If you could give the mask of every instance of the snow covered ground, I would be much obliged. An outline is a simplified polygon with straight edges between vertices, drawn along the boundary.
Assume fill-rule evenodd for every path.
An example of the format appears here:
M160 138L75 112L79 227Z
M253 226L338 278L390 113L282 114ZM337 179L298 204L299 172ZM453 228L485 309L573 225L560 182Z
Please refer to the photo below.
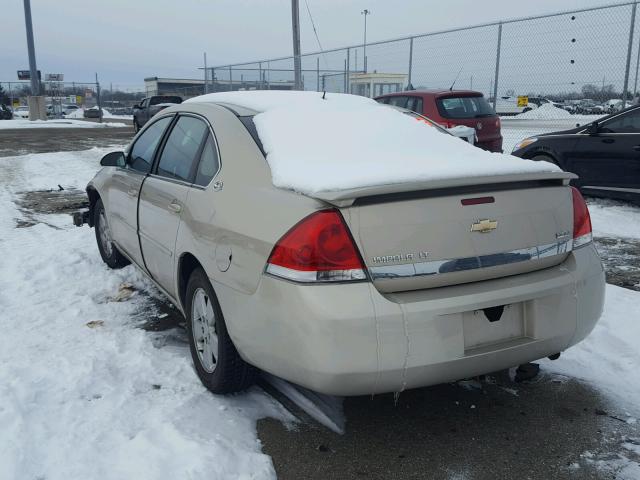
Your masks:
M47 215L43 222L28 228L16 228L16 220L24 217L14 202L17 192L55 187L60 184L82 188L99 167L98 162L105 151L94 149L89 151L30 155L0 158L0 284L0 479L32 479L114 479L271 478L275 476L270 458L262 453L255 429L256 420L267 415L286 420L288 414L258 387L243 395L224 397L211 395L201 384L193 370L187 344L169 341L138 328L150 308L150 300L137 290L157 292L132 266L119 271L109 271L98 256L93 229L72 227L69 215ZM138 293L117 302L122 284L131 283Z
M133 266L119 271L109 271L98 256L93 229L72 227L69 215L36 215L37 225L16 229L17 221L27 218L15 202L21 192L55 188L60 185L82 189L94 173L105 150L93 149L86 151L28 155L0 158L0 251L9 253L0 256L0 457L0 479L110 479L273 478L275 474L269 457L263 454L256 433L256 420L266 415L290 422L292 417L259 388L231 397L214 396L203 388L194 372L186 343L138 328L154 312L152 298L161 296ZM600 390L625 413L622 420L631 424L640 418L640 293L608 285L604 316L590 337L554 362L542 361L542 371L578 378ZM640 208L597 201L590 203L595 234L640 239ZM630 460L621 465L629 475L621 478L637 478L638 464ZM638 446L629 442L630 452Z
M25 119L0 120L0 130L5 129L56 128L97 128L120 127L127 127L127 124L120 122L105 122L101 123L70 119L59 119L43 121L43 120L30 121Z

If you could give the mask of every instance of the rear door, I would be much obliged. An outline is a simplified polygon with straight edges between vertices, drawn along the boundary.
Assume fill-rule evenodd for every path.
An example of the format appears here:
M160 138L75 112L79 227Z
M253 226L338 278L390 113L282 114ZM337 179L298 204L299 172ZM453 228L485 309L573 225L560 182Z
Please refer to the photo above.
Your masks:
M143 264L137 230L137 211L140 188L145 178L150 171L159 145L166 129L171 122L173 115L159 119L149 126L137 137L129 151L125 167L116 169L112 177L112 182L108 197L108 204L106 208L109 224L114 240L123 251L134 261L142 266Z
M578 139L574 148L567 155L567 169L579 175L579 185L585 188L605 192L614 192L619 190L626 193L640 193L640 107L613 117L603 122L598 133L591 135L585 132L576 136Z
M144 183L140 194L139 217L139 228L140 242L145 264L152 277L171 295L176 297L175 266L175 244L181 217L185 212L189 190L195 178L197 164L208 134L208 124L200 117L189 114L181 114L168 135L160 154L154 171Z

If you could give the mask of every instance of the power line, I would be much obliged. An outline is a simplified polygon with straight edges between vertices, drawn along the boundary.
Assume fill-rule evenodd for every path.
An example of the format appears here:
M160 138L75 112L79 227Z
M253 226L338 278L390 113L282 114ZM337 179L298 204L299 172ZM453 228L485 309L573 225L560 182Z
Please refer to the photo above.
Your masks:
M307 0L305 0L305 3L308 14L311 22L315 37L317 42L325 64L325 66L328 70L328 66L326 58L324 54L324 50L321 44L313 18L310 9L309 5Z

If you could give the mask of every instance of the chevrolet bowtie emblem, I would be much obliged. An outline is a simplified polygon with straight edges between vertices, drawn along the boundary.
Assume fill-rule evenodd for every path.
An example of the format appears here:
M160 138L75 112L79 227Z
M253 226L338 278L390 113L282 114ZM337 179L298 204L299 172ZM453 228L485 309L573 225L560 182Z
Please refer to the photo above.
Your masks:
M497 220L482 219L476 222L471 225L471 232L488 233L496 229L498 224Z

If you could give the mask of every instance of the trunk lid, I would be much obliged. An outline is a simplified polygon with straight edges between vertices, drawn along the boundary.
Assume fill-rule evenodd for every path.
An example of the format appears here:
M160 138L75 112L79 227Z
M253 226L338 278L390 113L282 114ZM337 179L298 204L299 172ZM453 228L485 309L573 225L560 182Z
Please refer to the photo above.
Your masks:
M519 274L553 266L563 262L572 248L573 216L571 191L564 181L548 182L544 183L521 182L516 184L490 185L483 187L432 190L364 197L342 208L343 215L357 244L375 287L382 292L406 291L466 283Z

